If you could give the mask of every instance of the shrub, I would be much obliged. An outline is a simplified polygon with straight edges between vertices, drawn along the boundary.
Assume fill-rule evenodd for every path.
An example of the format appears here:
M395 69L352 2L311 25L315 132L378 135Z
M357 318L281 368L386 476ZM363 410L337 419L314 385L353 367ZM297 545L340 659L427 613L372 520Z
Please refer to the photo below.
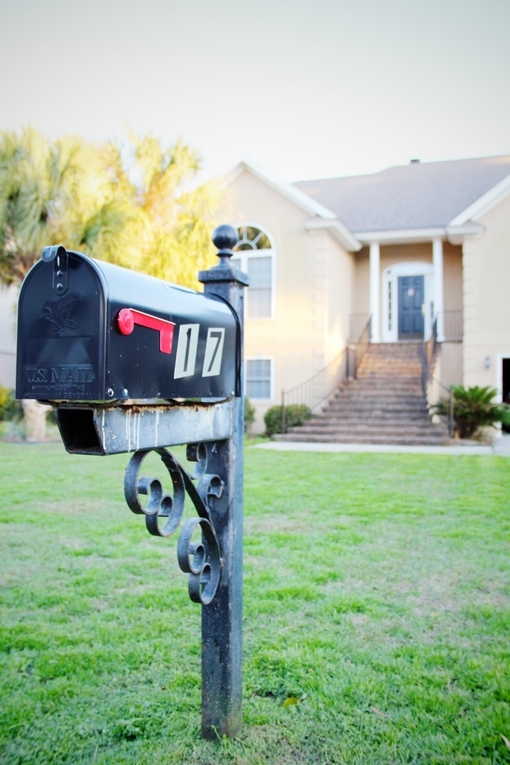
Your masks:
M510 425L510 406L493 402L496 393L495 389L488 386L484 387L474 386L466 389L462 386L451 386L454 398L453 415L459 437L465 439L472 438L481 427L493 426L500 421L505 425ZM440 416L449 417L449 399L443 398L431 409Z
M0 385L0 421L5 420L12 420L16 421L22 419L23 413L21 403L15 399L12 391Z
M256 412L255 408L247 397L245 397L244 402L244 432L246 433L255 420L255 416Z
M285 429L302 425L305 421L311 418L312 413L308 406L301 404L294 404L285 407ZM264 420L266 427L266 435L269 436L282 432L282 409L281 404L268 409L264 416Z

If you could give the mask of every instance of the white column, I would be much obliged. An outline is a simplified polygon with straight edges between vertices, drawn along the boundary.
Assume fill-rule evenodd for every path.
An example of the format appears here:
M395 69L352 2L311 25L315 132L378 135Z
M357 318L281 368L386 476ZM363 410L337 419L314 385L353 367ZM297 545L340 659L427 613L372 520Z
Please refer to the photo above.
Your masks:
M434 284L434 315L437 316L437 338L439 342L445 341L444 330L444 299L443 284L444 280L443 269L443 247L441 239L433 239L433 262Z
M372 343L380 343L380 294L381 290L380 279L380 248L379 243L370 243L370 313L372 317Z

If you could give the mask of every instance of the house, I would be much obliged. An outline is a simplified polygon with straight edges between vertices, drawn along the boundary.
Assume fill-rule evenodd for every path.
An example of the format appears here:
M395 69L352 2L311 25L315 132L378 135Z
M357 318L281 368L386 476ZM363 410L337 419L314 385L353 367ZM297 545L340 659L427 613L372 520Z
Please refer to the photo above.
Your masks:
M245 374L247 395L257 409L255 432L264 430L263 415L270 406L280 403L282 395L330 367L358 341L364 328L371 322L371 344L381 348L429 338L434 330L441 348L435 374L442 384L491 385L505 402L510 395L510 155L423 164L417 160L368 175L284 183L251 161L242 160L225 176L226 204L222 219L236 225L240 236L234 259L251 277L246 299ZM0 384L14 387L14 289L0 288Z
M262 416L269 407L280 402L282 390L290 390L327 366L351 342L355 342L371 317L371 343L397 344L429 338L434 326L441 350L436 372L442 384L492 385L506 401L510 391L510 155L493 157L429 163L412 160L408 165L392 167L375 174L284 183L249 160L240 161L224 179L229 205L224 215L237 227L240 237L235 258L251 280L246 302L245 366L247 394L257 410L256 430L263 430Z

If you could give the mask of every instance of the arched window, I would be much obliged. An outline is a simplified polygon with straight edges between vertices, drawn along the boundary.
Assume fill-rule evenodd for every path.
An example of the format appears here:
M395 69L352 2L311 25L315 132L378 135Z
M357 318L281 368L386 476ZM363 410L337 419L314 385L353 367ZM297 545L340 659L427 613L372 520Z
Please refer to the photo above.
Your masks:
M246 312L247 318L270 318L273 313L273 263L274 249L269 234L256 225L252 224L243 224L237 227L239 241L235 248L235 256L231 259L237 263L239 268L250 276L250 285L247 291L247 301Z

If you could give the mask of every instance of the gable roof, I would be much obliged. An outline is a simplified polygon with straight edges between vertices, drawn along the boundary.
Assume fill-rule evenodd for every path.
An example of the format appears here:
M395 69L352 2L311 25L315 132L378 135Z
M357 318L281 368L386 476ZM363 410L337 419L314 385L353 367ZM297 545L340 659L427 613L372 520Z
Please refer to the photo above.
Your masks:
M318 216L318 217L331 220L336 218L337 216L318 201L299 190L295 184L288 184L270 173L264 168L254 161L244 156L231 170L221 176L221 182L225 185L229 185L246 169L269 186L277 191L285 197L299 206L309 214Z
M292 184L286 183L270 173L248 157L243 157L231 170L222 176L220 182L227 186L235 180L246 169L259 179L309 214L313 216L305 225L308 230L319 229L327 230L347 251L356 251L360 249L361 245L346 225L334 213L319 202L301 191Z
M510 192L510 155L493 157L428 163L412 162L408 165L391 167L375 174L340 178L320 179L293 183L297 189L333 212L356 235L371 231L379 232L412 229L428 229L463 224L476 214L480 214Z

